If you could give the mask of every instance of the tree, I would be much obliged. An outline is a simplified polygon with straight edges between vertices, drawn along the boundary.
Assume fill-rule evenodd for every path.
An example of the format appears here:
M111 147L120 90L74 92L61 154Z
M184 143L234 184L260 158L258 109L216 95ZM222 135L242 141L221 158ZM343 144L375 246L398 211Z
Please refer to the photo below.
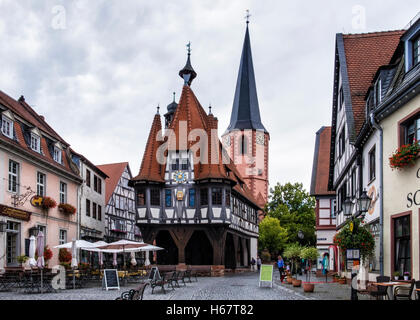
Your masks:
M285 245L288 238L287 236L287 232L285 228L281 227L279 220L275 218L268 216L262 220L259 225L259 248L263 249L267 248L271 254L277 253L283 249Z
M283 256L291 260L291 274L293 275L293 271L297 272L297 267L296 265L299 260L301 257L301 255L303 247L301 246L297 243L292 243L287 246L283 253Z
M316 225L315 208L315 199L309 195L303 187L303 184L299 183L292 184L287 182L284 186L279 183L275 187L270 189L270 200L265 208L268 216L276 218L280 221L281 226L287 229L289 243L293 243L297 242L303 245L310 246L314 246L316 243L315 229ZM299 230L303 231L304 237L303 239L299 239L298 234Z

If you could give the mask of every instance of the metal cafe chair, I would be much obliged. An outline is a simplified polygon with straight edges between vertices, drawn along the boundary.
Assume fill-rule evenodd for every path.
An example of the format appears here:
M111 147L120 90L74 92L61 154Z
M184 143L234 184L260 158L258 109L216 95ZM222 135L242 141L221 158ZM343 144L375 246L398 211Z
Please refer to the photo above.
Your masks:
M412 300L412 295L414 288L415 283L415 279L412 279L410 283L410 287L402 286L397 286L394 291L394 300Z
M377 289L369 292L370 295L378 300L379 296L380 297L384 298L387 297L389 301L390 298L388 294L388 287L384 286L377 286ZM376 282L379 283L384 282L388 282L390 281L390 277L386 276L379 276L376 278Z

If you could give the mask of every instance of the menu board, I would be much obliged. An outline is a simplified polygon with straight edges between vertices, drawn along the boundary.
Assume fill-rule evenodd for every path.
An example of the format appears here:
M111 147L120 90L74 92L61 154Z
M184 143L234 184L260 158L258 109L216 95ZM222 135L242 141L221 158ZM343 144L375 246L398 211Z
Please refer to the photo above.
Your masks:
M153 281L154 280L159 280L160 278L160 276L159 272L158 267L152 267L150 272L149 279L149 280Z
M103 284L103 288L104 286L106 290L111 289L120 289L118 273L118 270L114 269L105 269L104 271Z

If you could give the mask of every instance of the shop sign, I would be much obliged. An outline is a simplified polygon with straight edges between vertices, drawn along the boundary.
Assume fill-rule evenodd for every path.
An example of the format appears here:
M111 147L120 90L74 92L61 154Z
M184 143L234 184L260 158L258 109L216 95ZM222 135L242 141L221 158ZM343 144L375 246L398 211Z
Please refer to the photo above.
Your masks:
M0 215L25 221L29 221L30 219L31 213L26 211L10 207L2 205L0 205Z
M39 196L33 196L30 201L31 205L35 207L39 207L41 206L43 201L43 197Z
M420 206L420 189L419 189L415 191L407 194L407 208L411 208L413 205ZM416 173L416 178L419 179L420 179L420 169L419 167Z
M183 191L177 191L177 199L178 201L182 201L184 196Z

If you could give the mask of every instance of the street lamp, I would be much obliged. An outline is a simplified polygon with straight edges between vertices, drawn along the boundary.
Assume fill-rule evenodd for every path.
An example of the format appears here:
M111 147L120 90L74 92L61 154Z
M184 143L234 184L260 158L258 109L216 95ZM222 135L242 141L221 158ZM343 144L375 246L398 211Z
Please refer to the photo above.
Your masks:
M368 211L372 200L367 194L366 190L365 189L360 197L360 198L357 199L359 211L362 215Z
M302 240L303 238L304 240L304 234L302 230L299 230L298 233L298 238Z
M37 236L39 232L39 227L35 226L29 229L29 236L32 236L37 237Z
M347 196L345 202L344 200L343 207L344 215L347 217L351 216L352 214L353 209L354 205L350 198L350 197Z

